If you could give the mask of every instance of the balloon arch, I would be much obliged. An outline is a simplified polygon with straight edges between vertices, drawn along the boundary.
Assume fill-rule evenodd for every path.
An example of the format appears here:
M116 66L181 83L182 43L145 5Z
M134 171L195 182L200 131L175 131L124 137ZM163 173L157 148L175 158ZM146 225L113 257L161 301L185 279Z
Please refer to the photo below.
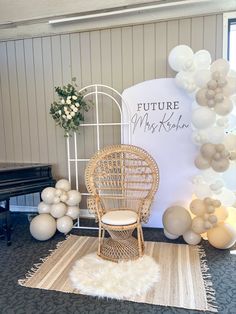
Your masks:
M193 132L192 137L193 141L199 148L199 153L194 162L200 173L192 179L194 194L193 199L189 207L190 211L178 206L169 207L163 215L164 234L171 239L176 239L181 235L188 244L198 244L202 237L207 238L210 244L216 248L223 249L231 247L236 241L236 216L235 212L236 198L236 134L232 133L236 125L236 116L233 112L236 99L236 72L232 71L228 62L222 58L211 63L211 54L205 50L200 50L194 53L190 47L185 45L179 45L172 49L168 59L170 67L177 72L175 79L177 85L188 93L192 98L192 126Z

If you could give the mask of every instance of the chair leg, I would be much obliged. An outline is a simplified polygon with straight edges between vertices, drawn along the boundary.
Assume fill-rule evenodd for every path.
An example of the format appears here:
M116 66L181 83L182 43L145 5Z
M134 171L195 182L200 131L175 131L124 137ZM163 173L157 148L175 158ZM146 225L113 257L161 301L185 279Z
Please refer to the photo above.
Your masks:
M137 231L138 243L139 256L140 258L143 254L143 247L142 240L141 227L139 224L137 227Z
M100 221L99 223L99 231L98 242L99 240L98 247L98 252L97 253L100 257L101 251L101 242L103 238L102 237L102 233L103 233Z
M145 247L144 243L143 230L141 225L140 228L140 232L141 236L142 248L143 254L144 252L144 245Z

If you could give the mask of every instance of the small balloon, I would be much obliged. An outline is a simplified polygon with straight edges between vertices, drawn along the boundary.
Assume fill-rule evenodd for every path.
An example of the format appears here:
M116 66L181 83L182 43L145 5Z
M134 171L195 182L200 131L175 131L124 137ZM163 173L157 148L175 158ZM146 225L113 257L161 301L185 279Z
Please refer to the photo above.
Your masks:
M225 116L229 114L233 109L233 104L231 100L227 98L226 97L222 103L217 103L214 108L215 112L219 115L221 116Z
M41 196L42 200L47 204L53 204L55 196L56 189L52 187L48 187L46 188L42 191Z
M205 205L203 201L199 199L194 199L190 204L190 210L194 215L198 216L202 216L205 212L206 208L205 209Z
M190 229L191 230L186 231L183 235L183 239L186 240L184 241L190 245L196 245L200 243L201 241L201 236Z
M62 217L66 214L67 208L67 207L64 203L60 202L61 203L51 205L51 214L54 218L58 218Z
M67 193L70 189L71 191L71 186L70 182L66 179L59 179L61 180L57 181L56 186L55 184L56 189L60 189L66 191Z
M217 72L221 75L218 77L219 80L220 77L221 76L225 77L228 74L230 67L229 61L228 63L225 59L218 59L212 63L211 67L211 71L212 73Z
M80 210L78 206L68 206L67 210L66 215L70 217L74 220L78 218L79 216L79 214Z
M167 232L168 231L164 229L164 235L169 239L174 240L178 238L180 237L177 235L169 234L171 233Z
M202 155L199 155L196 157L194 162L196 167L201 170L206 169L208 169L210 166L210 164L208 160L202 157Z
M205 232L206 230L205 225L204 227L204 222L205 222L203 218L198 216L194 218L193 218L192 222L192 226L191 228L196 234L200 234Z
M206 50L200 50L195 53L193 58L196 65L197 69L206 69L210 66L211 62L211 57L210 53Z
M206 143L201 146L200 151L203 157L204 158L208 160L211 160L216 152L216 150L215 145L214 145L211 143Z
M63 232L61 233L67 234L73 227L73 221L71 217L67 216L64 216L58 219L57 220L57 227L58 231Z
M79 204L81 200L81 193L76 190L71 190L67 192L67 195L68 197L66 201L66 204L70 206L75 206Z
M51 205L47 204L43 202L40 202L38 205L38 213L41 214L46 213L44 214L50 213L51 209Z

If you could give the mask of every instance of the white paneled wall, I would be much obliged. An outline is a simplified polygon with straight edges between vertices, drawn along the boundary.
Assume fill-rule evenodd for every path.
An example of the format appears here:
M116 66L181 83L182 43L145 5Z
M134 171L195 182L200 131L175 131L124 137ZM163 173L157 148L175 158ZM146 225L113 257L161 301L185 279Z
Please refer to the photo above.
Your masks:
M100 83L109 85L121 92L126 88L141 81L163 77L171 77L175 75L168 65L167 59L169 51L178 44L186 44L191 46L195 51L203 48L209 50L214 60L222 56L222 14L208 16L170 20L155 23L76 33L0 42L0 141L1 145L0 156L1 161L33 162L52 163L55 178L67 177L66 149L63 131L57 127L49 114L50 105L55 98L54 87L69 83L72 77L77 77L78 84L81 88L89 84ZM80 132L78 143L83 156L90 157L94 151L96 146L93 128L88 128ZM107 102L100 108L103 121L119 120L119 115ZM102 140L103 145L119 141L119 129L104 130L102 134ZM20 197L16 200L19 204L33 205L33 197ZM93 109L85 116L88 122L93 120ZM80 175L83 178L83 168Z

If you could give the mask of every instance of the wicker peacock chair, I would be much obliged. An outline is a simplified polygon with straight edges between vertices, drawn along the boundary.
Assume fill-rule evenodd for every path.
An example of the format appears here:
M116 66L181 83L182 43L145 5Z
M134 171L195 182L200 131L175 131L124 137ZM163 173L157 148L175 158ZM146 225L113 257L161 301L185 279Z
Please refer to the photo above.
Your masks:
M144 150L135 146L122 144L110 146L98 151L90 160L85 171L85 180L87 188L91 196L88 197L88 206L90 211L94 213L99 223L99 240L98 255L103 258L113 261L135 259L142 256L144 252L144 242L141 222L147 222L150 214L150 207L158 187L159 179L159 172L157 164L151 156ZM137 229L137 240L132 234L135 229ZM108 231L110 237L104 238L105 231Z

